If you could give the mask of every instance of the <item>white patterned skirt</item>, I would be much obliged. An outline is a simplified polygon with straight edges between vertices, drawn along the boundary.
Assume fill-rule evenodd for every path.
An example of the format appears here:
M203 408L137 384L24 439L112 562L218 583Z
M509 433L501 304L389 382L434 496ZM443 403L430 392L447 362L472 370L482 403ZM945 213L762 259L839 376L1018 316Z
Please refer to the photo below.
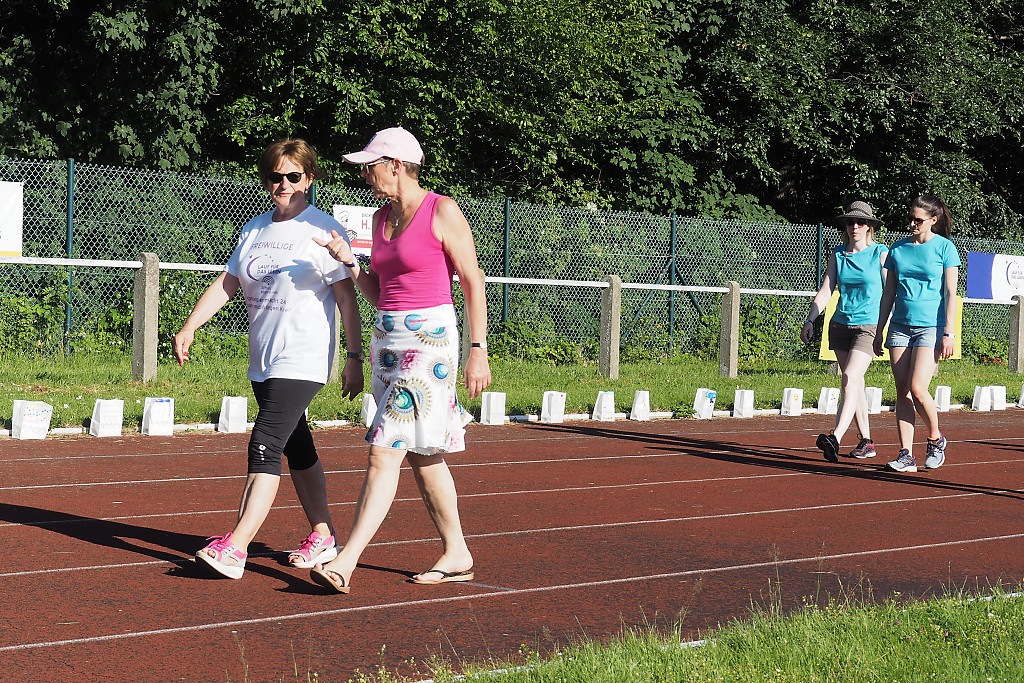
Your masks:
M365 439L373 445L402 449L426 455L465 450L464 427L472 418L459 403L456 391L460 346L455 309L451 304L424 309L405 311L378 311L370 347L372 392L378 408Z

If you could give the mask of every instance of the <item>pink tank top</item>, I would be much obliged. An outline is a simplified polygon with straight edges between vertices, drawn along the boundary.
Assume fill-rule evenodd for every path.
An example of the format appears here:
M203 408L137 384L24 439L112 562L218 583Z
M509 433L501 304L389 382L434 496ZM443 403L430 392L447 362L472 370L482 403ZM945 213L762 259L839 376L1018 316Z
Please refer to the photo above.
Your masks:
M383 229L391 207L385 206L374 232L371 253L371 268L379 276L380 290L378 309L395 311L427 308L453 303L451 291L455 267L432 230L437 205L442 196L432 192L428 192L410 223L396 239L390 240L385 237Z

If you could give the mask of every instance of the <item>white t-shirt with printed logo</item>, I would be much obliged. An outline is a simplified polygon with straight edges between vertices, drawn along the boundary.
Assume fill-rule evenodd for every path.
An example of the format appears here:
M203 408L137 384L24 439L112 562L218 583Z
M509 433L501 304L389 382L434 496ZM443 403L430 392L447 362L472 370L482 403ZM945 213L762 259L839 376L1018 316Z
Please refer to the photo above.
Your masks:
M334 334L337 305L331 284L351 276L348 269L333 258L327 250L314 242L313 237L330 240L332 229L348 238L345 230L333 217L311 206L293 219L277 222L272 220L273 211L255 217L243 227L237 245L226 266L227 272L239 279L249 318L249 363L248 380L262 382L269 378L287 378L327 383L335 348Z

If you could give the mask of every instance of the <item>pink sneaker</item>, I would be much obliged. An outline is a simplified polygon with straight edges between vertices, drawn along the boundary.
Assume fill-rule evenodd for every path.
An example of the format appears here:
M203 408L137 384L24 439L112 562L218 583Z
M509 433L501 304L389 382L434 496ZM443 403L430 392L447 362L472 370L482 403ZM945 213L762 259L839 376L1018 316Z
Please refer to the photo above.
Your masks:
M324 537L319 532L313 531L301 543L299 548L289 554L288 561L291 566L298 568L310 568L319 563L326 563L336 558L338 554L334 535Z
M222 575L234 579L240 579L243 575L247 554L234 547L231 543L232 532L224 536L214 536L207 539L211 542L201 550L197 551L195 556L197 561L202 561ZM210 555L208 551L213 551L214 555Z

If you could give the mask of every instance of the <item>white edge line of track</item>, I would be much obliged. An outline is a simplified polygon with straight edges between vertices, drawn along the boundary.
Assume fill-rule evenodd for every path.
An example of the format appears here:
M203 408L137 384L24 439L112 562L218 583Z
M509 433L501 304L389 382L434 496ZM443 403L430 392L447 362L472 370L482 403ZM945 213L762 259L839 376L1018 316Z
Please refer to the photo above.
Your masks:
M395 608L413 607L451 603L495 597L503 597L599 587L747 570L884 554L906 552L971 544L1024 538L1024 533L873 550L751 563L648 575L520 589L498 590L478 594L360 606L257 618L133 632L46 642L28 643L0 647L0 652L11 652L43 648L92 643L238 627L269 623L385 610Z

